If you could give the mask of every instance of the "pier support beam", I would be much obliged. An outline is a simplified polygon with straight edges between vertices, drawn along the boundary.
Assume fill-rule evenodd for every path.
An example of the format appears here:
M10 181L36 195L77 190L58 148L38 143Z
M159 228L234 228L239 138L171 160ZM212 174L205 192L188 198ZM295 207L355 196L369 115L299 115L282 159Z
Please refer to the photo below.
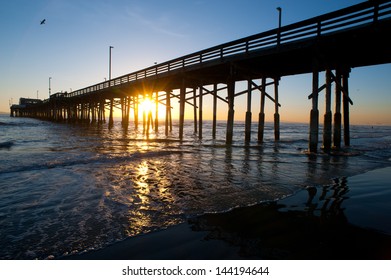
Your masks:
M96 123L96 104L97 103L94 102L90 103L90 105L92 118L91 123L94 124ZM70 119L72 119L72 112L71 107L69 111Z
M101 103L102 105L101 100L98 100L97 107L97 123L100 124L101 124L102 116ZM77 111L75 107L73 110L73 120L75 120L76 112Z
M325 104L325 108L323 138L323 149L328 152L331 148L332 132L332 122L331 101L331 70L327 68L326 73L326 83Z
M233 136L234 118L234 105L235 85L235 81L230 79L227 84L228 104L228 116L227 123L226 140L226 144L232 144L233 140Z
M194 127L194 132L195 134L198 133L198 129L197 112L197 104L196 91L196 87L194 87L193 90L193 111Z
M120 98L121 108L121 125L124 127L125 124L124 123L125 118L124 115L125 110L124 106L125 106L124 104L125 100L124 102L124 97L122 97Z
M275 78L274 80L275 98L275 102L274 100L275 105L274 124L274 129L275 141L279 141L280 139L280 124L279 105L279 101L278 103L279 97L278 90L279 82L279 78Z
M112 128L114 124L113 114L114 104L114 98L111 98L110 101L110 106L109 121L109 128Z
M213 114L212 131L212 138L214 139L216 138L216 134L217 118L217 84L214 84L213 91Z
M350 146L350 130L349 109L349 89L348 84L349 74L350 70L345 70L342 77L342 84L344 92L343 97L343 108L344 128L344 142L345 146Z
M199 89L199 131L198 136L199 134L199 139L202 139L203 135L202 136L203 132L203 88L202 83Z
M99 125L100 123L101 125L103 116L102 107L102 102L103 101L99 100L97 106L97 119ZM74 107L73 118L75 120L77 109L75 108Z
M99 102L99 104L98 111L99 109L98 116L98 123L101 124L105 123L105 99L103 98L101 98ZM78 117L78 113L79 111L77 107L75 109L75 121L77 121Z
M245 117L245 143L249 143L251 139L251 123L252 115L251 108L252 90L252 81L250 80L248 80L247 99L247 109Z
M165 135L168 136L169 130L170 132L172 131L171 112L171 92L170 90L166 90L166 108L165 125ZM169 128L170 126L170 129Z
M126 115L126 125L128 128L129 123L130 113L130 111L131 97L129 96L125 99L127 100Z
M122 126L127 129L129 124L129 117L130 101L130 97L123 97L121 98L121 102L122 120Z
M91 117L91 103L88 103L84 106L86 106L86 112L87 110L86 118L87 116L86 121L86 122L90 123ZM70 114L70 109L68 109L68 119ZM50 115L50 112L49 113Z
M133 104L134 116L134 120L135 130L139 129L138 128L138 121L139 113L138 108L139 108L138 104L139 106L139 101L138 94L137 94L133 96Z
M81 102L80 107L80 122L83 123L85 119L85 106L84 102ZM67 115L66 117L66 111L64 107L64 117L66 120Z
M340 88L341 82L341 74L339 69L336 70L335 83L336 83L335 90L335 109L334 118L333 139L333 144L334 148L339 149L341 146L341 93L342 89Z
M146 115L146 111L143 109L142 115L143 114L142 120L143 128L143 134L145 134L146 128L146 120L147 116ZM145 101L145 94L143 97L143 101Z
M155 132L158 132L159 120L158 115L159 111L158 106L159 108L159 93L160 92L156 91L155 102Z
M313 153L317 152L318 141L319 121L318 100L319 75L319 73L316 65L314 65L313 73L312 86L312 108L310 114L310 123L309 144L309 151Z
M106 123L106 109L105 111L106 100L104 97L102 100L102 115L103 123Z
M148 108L148 110L149 111L145 112L147 116L146 130L144 131L146 134L148 138L148 135L149 137L150 127L154 128L153 118L152 113L152 108ZM152 91L149 96L149 94L146 95L146 99L148 100L152 100L153 96L153 95Z
M184 121L185 109L185 105L186 91L185 80L183 80L182 83L180 90L180 97L179 104L180 102L179 119L179 139L182 140L183 140L184 128Z
M266 77L262 77L261 98L260 96L260 110L258 124L258 142L261 143L263 142L264 133L265 115L264 111L265 105L266 87Z

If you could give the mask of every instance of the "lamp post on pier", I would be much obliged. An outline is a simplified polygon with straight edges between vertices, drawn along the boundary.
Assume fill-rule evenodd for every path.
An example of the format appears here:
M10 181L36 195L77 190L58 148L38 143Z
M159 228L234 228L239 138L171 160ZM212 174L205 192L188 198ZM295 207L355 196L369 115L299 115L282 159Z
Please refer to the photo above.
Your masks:
M113 46L109 46L109 80L111 80L111 52L112 48L115 48Z
M280 45L281 29L282 12L282 8L280 7L275 8L278 10L279 14L278 29L277 43L278 47Z
M52 77L49 77L49 97L50 99L51 91L51 81Z

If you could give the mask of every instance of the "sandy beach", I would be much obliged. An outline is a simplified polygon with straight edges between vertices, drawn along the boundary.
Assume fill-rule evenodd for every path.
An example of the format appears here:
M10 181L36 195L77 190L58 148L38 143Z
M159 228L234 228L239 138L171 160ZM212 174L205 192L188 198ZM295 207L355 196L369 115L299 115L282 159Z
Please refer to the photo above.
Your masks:
M336 178L327 186L309 187L279 201L263 203L253 206L235 209L225 213L206 214L189 220L184 223L159 231L127 239L100 250L66 257L64 259L109 260L138 259L256 259L316 259L320 260L337 259L391 259L391 226L383 221L391 220L391 207L389 203L391 196L390 184L391 180L391 167L371 171L348 178Z

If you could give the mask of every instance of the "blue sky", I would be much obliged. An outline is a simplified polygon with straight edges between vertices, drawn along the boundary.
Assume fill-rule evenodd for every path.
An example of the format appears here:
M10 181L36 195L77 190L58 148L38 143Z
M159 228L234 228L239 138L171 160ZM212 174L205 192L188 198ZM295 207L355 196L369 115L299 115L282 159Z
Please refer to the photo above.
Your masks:
M0 11L0 35L2 39L0 46L0 111L9 112L9 101L18 102L19 97L35 97L44 98L48 97L48 81L51 76L52 92L75 90L102 81L108 77L108 61L109 45L114 46L112 53L112 77L123 75L152 65L156 62L162 62L206 48L277 27L278 23L278 6L282 7L282 26L362 2L350 0L287 0L283 1L263 0L214 1L194 0L187 1L171 0L160 1L136 0L87 1L83 0L13 0L2 3ZM391 124L391 114L388 110L391 106L389 73L391 69L390 64L351 70L350 91L355 104L351 110L352 123ZM311 103L306 98L311 90L311 80L309 74L282 78L280 86L281 119L289 121L307 121ZM245 105L241 105L242 99L236 103L236 118L241 119L244 115ZM272 104L267 104L268 119L272 118ZM254 114L258 113L257 104L254 100ZM46 19L46 24L40 25L41 19Z

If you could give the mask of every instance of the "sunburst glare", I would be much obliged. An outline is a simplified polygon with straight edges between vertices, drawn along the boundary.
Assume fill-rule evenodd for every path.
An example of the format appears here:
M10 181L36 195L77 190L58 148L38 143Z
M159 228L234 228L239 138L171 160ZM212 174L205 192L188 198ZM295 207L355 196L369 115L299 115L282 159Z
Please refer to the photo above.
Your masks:
M153 101L148 97L147 97L140 103L139 107L140 105L140 110L147 113L151 111L154 107L155 106L155 102Z

